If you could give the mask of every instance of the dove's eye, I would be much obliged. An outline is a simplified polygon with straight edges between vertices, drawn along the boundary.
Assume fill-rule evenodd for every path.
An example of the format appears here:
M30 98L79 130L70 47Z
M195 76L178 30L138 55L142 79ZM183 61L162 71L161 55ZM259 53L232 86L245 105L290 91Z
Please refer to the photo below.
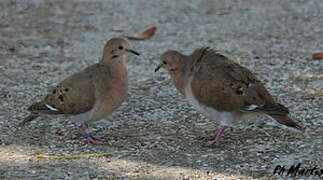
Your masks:
M119 50L123 50L123 46L119 46L118 48Z
M168 63L165 61L163 61L163 64L166 65Z

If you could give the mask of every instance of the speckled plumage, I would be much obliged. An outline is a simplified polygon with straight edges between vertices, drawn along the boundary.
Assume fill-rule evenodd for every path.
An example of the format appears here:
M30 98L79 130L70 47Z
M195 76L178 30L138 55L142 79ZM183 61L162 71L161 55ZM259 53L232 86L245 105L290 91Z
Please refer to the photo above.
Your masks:
M273 118L280 123L303 131L303 128L297 124L288 116L289 110L281 104L277 103L264 86L253 74L251 71L214 50L208 47L203 47L195 50L191 55L187 56L175 51L169 51L164 53L161 57L162 64L158 67L163 67L170 73L172 81L178 90L199 110L206 115L219 122L221 126L229 126L242 119L242 116L247 113L259 113L266 114ZM216 144L219 142L213 142Z
M101 61L88 67L85 69L66 78L53 89L51 93L46 96L42 101L31 105L28 109L32 114L21 122L23 124L37 117L37 114L53 114L76 115L77 119L75 117L77 123L82 129L83 133L86 133L85 128L89 122L98 120L105 117L118 107L119 107L126 97L128 92L128 80L127 69L124 60L124 56L127 51L134 52L128 49L128 43L125 39L116 38L108 41L104 48L103 56ZM92 137L90 134L86 136Z

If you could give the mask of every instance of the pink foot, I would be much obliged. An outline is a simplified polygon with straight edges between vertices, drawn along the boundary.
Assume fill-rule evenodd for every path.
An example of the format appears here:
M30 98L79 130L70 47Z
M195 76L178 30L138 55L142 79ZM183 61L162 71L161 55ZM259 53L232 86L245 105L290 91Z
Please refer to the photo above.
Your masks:
M227 127L223 126L220 126L213 135L209 136L207 136L201 137L201 139L209 141L212 141L208 144L204 145L206 147L213 147L219 145L222 135L223 136L225 128Z
M212 135L206 136L200 136L198 139L206 141L210 141L214 139L217 135L217 134L216 130Z
M93 145L98 145L103 144L103 138L97 138L93 136L89 133L87 132L86 127L85 129L82 125L78 127L80 128L79 129L83 136L84 140L85 143Z
M98 145L103 144L103 139L101 138L97 138L89 134L88 135L90 136L85 137L84 142L88 144L94 145Z

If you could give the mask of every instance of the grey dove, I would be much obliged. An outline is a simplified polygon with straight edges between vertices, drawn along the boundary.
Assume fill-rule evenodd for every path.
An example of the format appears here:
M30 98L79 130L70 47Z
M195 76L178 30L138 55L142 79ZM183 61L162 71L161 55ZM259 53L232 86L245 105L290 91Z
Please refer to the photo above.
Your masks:
M97 63L90 66L85 69L66 78L56 86L57 87L41 101L33 104L27 109L32 113L20 123L24 124L36 118L42 114L50 114L55 115L59 114L66 115L72 115L87 144L102 144L102 139L95 137L88 132L87 127L89 123L104 118L121 105L128 93L128 81L127 68L125 64L125 56L128 51L136 55L140 55L135 51L130 49L127 40L120 38L115 38L108 41L104 46L102 59Z
M160 57L161 63L155 70L156 73L163 66L169 73L173 83L179 91L192 105L205 115L218 122L220 125L212 136L203 137L203 139L210 141L209 146L218 145L226 127L231 126L242 119L243 115L248 114L264 114L280 123L298 130L303 131L303 128L294 121L288 116L289 112L288 108L279 103L278 104L260 81L259 81L251 71L214 50L208 47L197 48L191 55L185 55L175 51L167 51Z

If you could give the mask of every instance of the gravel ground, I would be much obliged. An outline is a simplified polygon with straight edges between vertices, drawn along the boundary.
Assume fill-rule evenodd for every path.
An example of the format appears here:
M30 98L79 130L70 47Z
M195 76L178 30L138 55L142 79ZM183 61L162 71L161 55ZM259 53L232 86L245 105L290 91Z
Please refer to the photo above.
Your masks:
M322 91L323 87L323 61L310 61L306 60L314 52L323 50L322 38L323 34L323 0L291 0L279 1L257 0L228 0L224 1L188 0L158 0L78 1L13 1L2 0L0 4L0 173L0 179L239 179L280 179L286 177L272 175L274 168L278 165L290 166L301 162L303 167L323 167L323 127L322 97L309 97ZM266 118L255 124L227 129L223 143L214 149L202 147L203 143L196 137L209 133L216 127L215 123L195 111L179 94L170 82L165 70L155 74L153 71L161 54L168 49L175 49L187 54L199 47L209 45L222 51L232 52L230 56L252 70L266 85L270 92L291 110L291 116L302 125L307 127L309 138L285 128ZM81 142L73 122L62 116L48 117L44 116L24 127L18 127L18 122L27 115L26 108L33 102L42 98L48 89L66 76L78 71L99 60L104 43L111 38L140 31L155 24L159 28L154 38L144 41L131 41L132 46L141 53L141 57L128 56L128 61L130 84L129 98L117 111L105 119L92 124L91 130L98 136L104 136L106 140L104 145L96 146L86 145ZM48 160L38 159L34 156L39 153L47 155L73 155L119 151L124 150L146 150L139 153L67 160ZM112 31L117 28L124 32Z

